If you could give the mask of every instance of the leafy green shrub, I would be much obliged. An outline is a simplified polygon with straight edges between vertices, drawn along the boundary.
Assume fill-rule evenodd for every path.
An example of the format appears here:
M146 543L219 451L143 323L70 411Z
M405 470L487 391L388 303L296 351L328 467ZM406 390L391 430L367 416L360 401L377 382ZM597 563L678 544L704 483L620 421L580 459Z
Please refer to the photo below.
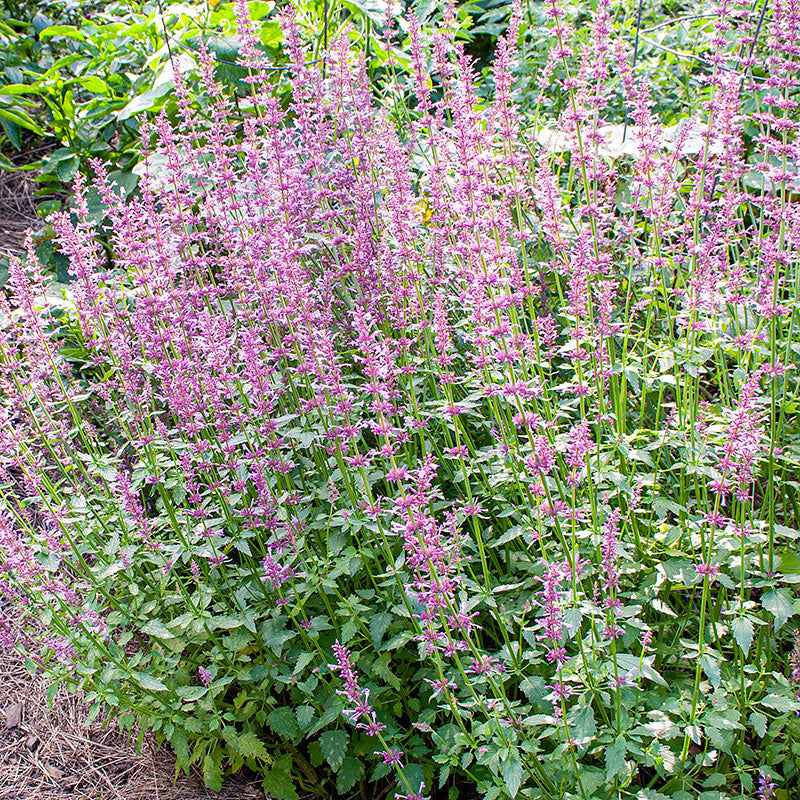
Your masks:
M449 7L438 31L426 33L411 17L384 34L384 53L402 36L409 67L389 61L377 106L364 53L339 35L320 61L304 48L292 18L285 22L291 104L283 108L244 3L237 7L240 54L254 92L247 117L236 114L207 53L200 61L209 107L199 112L178 69L175 74L176 125L163 113L144 127L146 151L138 194L125 200L99 161L92 186L106 205L114 268L106 270L80 176L75 211L52 220L75 275L68 309L50 307L36 259L11 264L9 323L0 333L0 550L3 554L4 642L26 648L33 664L86 691L94 708L153 729L173 746L181 768L199 765L210 787L244 764L261 772L271 797L392 790L408 800L439 793L525 798L660 798L789 797L798 789L800 647L790 621L796 614L798 275L800 195L797 190L797 32L793 8L776 4L767 19L739 6L718 8L706 104L676 130L662 125L605 1L593 8L590 37L574 37L561 5L547 6L553 45L544 71L564 109L554 128L538 130L510 98L519 8L495 55L491 101L481 101ZM757 82L742 57L747 39L759 40L770 77ZM753 100L760 110L745 120L740 107Z

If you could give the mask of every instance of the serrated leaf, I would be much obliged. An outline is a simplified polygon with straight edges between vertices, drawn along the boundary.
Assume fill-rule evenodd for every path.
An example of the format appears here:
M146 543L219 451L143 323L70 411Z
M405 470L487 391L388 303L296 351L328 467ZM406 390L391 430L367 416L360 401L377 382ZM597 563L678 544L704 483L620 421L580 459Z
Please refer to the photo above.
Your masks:
M314 723L307 733L308 735L312 735L321 730L340 715L344 707L339 700L329 706L323 714L321 718Z
M220 792L222 789L222 772L219 765L211 754L207 754L203 763L203 777L204 785L213 791Z
M605 749L606 780L610 782L625 769L625 761L626 747L625 740L619 735L612 744Z
M662 743L658 747L659 755L662 760L662 765L667 773L672 773L675 769L677 761L677 757L673 750L667 745Z
M299 735L300 729L295 714L290 707L279 707L270 712L266 721L270 728L276 733L283 738L292 741Z
M213 625L216 629L231 630L239 627L244 624L244 619L241 617L229 615L216 615L212 620Z
M337 774L336 781L337 792L341 795L352 789L364 774L364 767L362 762L350 756L346 756Z
M587 705L573 710L568 717L570 734L575 739L578 745L592 740L596 733L597 729L593 710L591 705Z
M519 790L521 783L523 771L522 761L515 748L509 755L504 758L500 765L500 771L508 792L512 798L516 796Z
M778 631L794 613L794 608L789 593L784 589L772 590L763 594L761 600L762 606L774 616L775 620L775 630Z
M700 660L702 667L714 689L716 690L720 687L721 678L720 667L716 660L712 658L709 654L705 653L701 655Z
M175 634L170 631L162 621L156 619L155 620L151 620L140 629L142 633L162 639L168 639L175 638Z
M754 635L754 624L748 617L736 617L731 624L732 630L735 640L745 656L748 654Z
M269 757L264 745L255 733L251 731L239 735L236 740L234 745L240 754L247 758L255 758L264 761L268 761Z
M391 670L389 666L390 661L390 657L388 653L384 653L374 662L370 670L372 675L383 680L398 691L401 687L400 681L397 677Z
M188 772L190 764L190 759L188 743L185 732L182 728L175 728L170 739L170 744L175 754L178 767L183 769Z
M301 705L296 708L295 713L299 727L303 729L307 728L316 713L313 707L308 705Z
M636 675L639 675L667 688L668 684L661 674L651 666L650 659L653 657L641 659L630 654L618 653L616 657L617 663L620 668L627 672L632 672Z
M177 695L183 700L188 702L195 701L205 695L208 690L203 686L187 686L183 687L179 687L176 691Z
M349 740L349 734L343 730L333 730L322 733L319 738L319 743L322 753L334 772L338 772L344 761Z
M168 691L168 687L159 680L146 673L140 672L134 672L133 674L140 686L145 689L159 692Z
M750 715L749 718L750 725L760 738L764 737L766 733L768 720L766 716L754 710Z
M708 776L703 783L703 788L713 788L722 786L726 784L728 779L724 773L716 772Z
M370 633L375 647L379 648L384 634L392 622L393 615L389 613L378 613L373 615L370 620L369 627Z
M267 771L262 782L262 788L264 792L274 800L298 800L298 795L293 782L291 772L291 756L285 755L276 760L272 768Z
M780 712L800 711L800 702L785 696L779 695L772 693L761 699L760 703L765 706Z

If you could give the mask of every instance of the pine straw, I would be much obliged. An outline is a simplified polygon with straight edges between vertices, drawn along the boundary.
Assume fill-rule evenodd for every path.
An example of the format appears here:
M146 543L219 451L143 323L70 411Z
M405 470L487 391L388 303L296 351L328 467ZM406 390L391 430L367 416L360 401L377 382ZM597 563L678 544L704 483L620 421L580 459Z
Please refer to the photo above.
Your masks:
M38 187L33 179L36 174L28 171L5 171L0 168L0 251L7 251L19 256L24 253L24 238L28 228L35 230L41 229L42 223L36 211L36 200L34 193Z
M46 697L47 681L41 677L30 677L17 653L0 650L0 800L156 800L262 800L264 796L256 783L230 780L219 794L205 790L198 776L188 778L183 775L174 783L174 760L168 752L157 747L151 737L145 737L140 753L119 735L112 725L105 728L96 722L86 728L86 709L78 696L59 690L51 709ZM16 713L21 702L21 716Z

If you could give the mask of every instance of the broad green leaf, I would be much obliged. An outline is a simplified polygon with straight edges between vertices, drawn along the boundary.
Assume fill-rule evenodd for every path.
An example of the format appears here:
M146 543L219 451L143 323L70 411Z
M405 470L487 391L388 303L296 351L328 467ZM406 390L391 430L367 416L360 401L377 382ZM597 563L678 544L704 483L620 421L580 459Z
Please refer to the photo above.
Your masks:
M500 771L507 790L512 798L516 796L519 790L521 783L523 771L523 767L521 759L515 748L503 760L500 765Z
M74 39L82 41L87 41L86 35L78 29L69 25L52 25L42 30L39 35L39 39L43 40L57 36Z
M720 668L718 662L708 654L705 653L700 656L700 661L703 669L715 690L719 688L721 680Z
M612 744L605 748L606 781L610 782L625 769L625 763L626 745L623 736L618 736Z
M165 639L175 638L175 634L170 631L162 621L156 619L148 622L141 628L141 632L154 637Z
M293 782L291 772L291 756L286 755L276 760L272 768L267 771L262 782L262 788L265 793L274 800L297 800L298 795Z
M301 705L296 708L295 713L299 727L303 729L307 728L316 713L313 707L309 705Z
M240 617L229 615L216 615L212 620L215 629L231 630L240 627L244 624L244 620Z
M766 733L768 720L766 716L754 710L750 715L749 718L750 725L760 738L764 737Z
M370 633L375 647L379 648L384 634L392 622L393 614L382 612L373 615L369 624Z
M322 753L335 773L342 766L345 757L349 741L349 734L343 730L324 731L319 738L319 743Z
M80 78L78 82L84 89L96 94L105 94L109 92L109 88L108 84L96 75L92 75Z
M761 699L760 704L780 712L800 711L800 702L794 699L781 695L772 693Z
M162 98L170 92L173 86L172 82L165 82L158 86L148 90L132 99L118 112L117 117L118 121L123 121L135 115L144 111L157 110L162 106Z
M667 687L667 681L662 677L658 671L654 669L650 663L650 658L641 659L630 654L621 653L617 655L617 663L620 668L627 672L633 671L635 675L640 675L662 686Z
M735 617L731 624L733 634L736 641L745 656L748 654L754 635L754 623L747 617Z
M337 792L341 795L350 791L362 777L364 773L364 767L361 760L348 755L344 760L341 767L337 773L336 780L336 784Z
M205 786L213 791L220 792L222 789L222 772L219 765L215 759L211 754L207 754L203 763L203 779Z
M321 718L314 723L307 733L308 735L312 735L326 726L338 718L344 707L339 700L329 706L323 714Z
M570 735L575 739L578 744L582 744L591 741L595 736L597 728L593 709L591 705L587 705L572 710L568 716L568 720Z
M238 736L235 745L236 749L244 756L248 758L254 758L263 761L268 761L269 757L264 745L254 732L246 732Z
M775 620L775 629L777 632L794 613L794 609L790 595L785 589L778 589L764 593L761 599L762 606L774 616Z
M160 692L164 691L168 691L168 687L159 680L143 672L134 672L133 675L141 687L147 690Z
M208 689L203 686L186 686L176 688L176 694L185 701L190 702L196 701L207 693Z
M297 719L293 710L287 706L274 709L267 717L267 723L272 730L280 736L285 739L293 741L298 737L300 730Z

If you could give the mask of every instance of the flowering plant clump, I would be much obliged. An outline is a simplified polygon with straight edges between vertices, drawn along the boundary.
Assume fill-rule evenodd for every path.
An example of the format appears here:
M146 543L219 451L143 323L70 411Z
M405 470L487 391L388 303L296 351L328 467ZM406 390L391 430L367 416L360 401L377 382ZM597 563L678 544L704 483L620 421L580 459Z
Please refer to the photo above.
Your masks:
M144 130L147 171L134 198L124 201L99 162L90 186L104 200L110 263L89 219L85 178L75 184L75 207L52 220L74 275L68 303L53 301L35 258L12 262L0 342L0 636L61 681L84 689L93 706L169 740L183 769L198 765L210 787L244 765L261 772L272 798L389 791L402 800L436 796L673 800L794 796L800 784L800 652L797 645L798 423L800 187L798 183L800 18L794 4L714 4L699 106L674 127L665 127L636 68L632 44L606 0L592 7L590 37L579 38L564 8L555 0L547 6L552 48L541 78L561 100L558 118L522 114L512 91L525 25L517 6L494 58L491 98L482 98L450 5L432 32L411 16L385 24L380 92L375 92L365 55L342 34L318 62L308 56L291 16L284 20L292 103L279 103L244 3L238 5L238 31L253 98L235 112L204 52L198 62L209 106L197 112L179 70L175 71L178 118L163 113Z

